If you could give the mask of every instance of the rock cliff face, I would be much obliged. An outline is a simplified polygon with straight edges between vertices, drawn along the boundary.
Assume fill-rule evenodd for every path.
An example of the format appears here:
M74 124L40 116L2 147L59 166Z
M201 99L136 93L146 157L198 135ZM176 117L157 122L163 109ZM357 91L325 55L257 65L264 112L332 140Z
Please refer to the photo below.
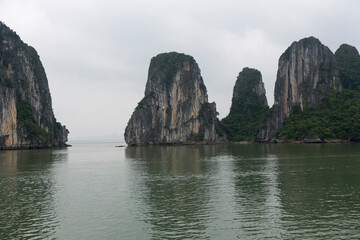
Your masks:
M225 118L222 121L230 141L234 141L255 140L258 133L261 128L261 123L265 120L266 114L268 111L268 107L265 89L261 73L257 69L245 68L239 73L233 91L232 103L229 115Z
M267 122L266 128L260 132L259 137L262 140L268 141L275 137L278 131L282 125L284 120L292 111L295 106L299 105L302 110L305 108L316 108L324 97L328 96L333 90L341 91L342 87L339 77L339 69L334 55L329 48L325 46L317 39L313 37L309 37L293 43L280 57L278 66L277 79L275 84L275 88L273 112Z
M11 30L4 24L0 22L0 117L1 121L0 130L0 149L33 148L41 148L57 146L64 146L67 140L68 130L56 121L52 109L52 104L46 75L36 50L26 44Z
M148 75L148 80L146 84L145 96L139 103L132 115L125 130L125 140L128 145L167 144L182 144L200 142L215 142L224 140L224 137L220 136L221 132L216 114L216 108L215 103L208 103L207 91L200 73L200 70L195 60L190 56L173 52L161 54L151 59Z

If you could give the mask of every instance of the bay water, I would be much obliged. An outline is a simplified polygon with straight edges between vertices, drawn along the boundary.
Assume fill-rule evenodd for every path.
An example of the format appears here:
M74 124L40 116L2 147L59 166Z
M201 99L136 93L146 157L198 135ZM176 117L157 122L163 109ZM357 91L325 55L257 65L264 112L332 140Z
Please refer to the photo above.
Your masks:
M360 239L360 144L230 144L177 146L115 147L116 142L73 142L73 147L60 149L34 150L0 151L0 239L225 239Z

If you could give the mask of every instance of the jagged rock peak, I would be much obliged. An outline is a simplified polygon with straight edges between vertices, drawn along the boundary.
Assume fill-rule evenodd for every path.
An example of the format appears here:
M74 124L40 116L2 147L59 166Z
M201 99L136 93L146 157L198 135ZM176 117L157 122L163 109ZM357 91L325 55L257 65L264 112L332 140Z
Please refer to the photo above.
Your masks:
M215 142L221 140L218 123L215 103L208 103L208 98L206 88L202 79L198 65L192 56L174 52L160 54L152 58L149 69L144 98L139 103L132 115L125 130L125 140L128 145L167 144L183 144L199 142Z
M313 37L309 37L293 43L280 57L278 66L277 79L275 84L274 103L273 112L267 124L267 128L260 133L260 138L268 140L276 136L277 132L282 125L284 120L292 111L295 106L300 105L301 109L308 108L316 108L324 97L328 96L333 90L342 91L342 86L339 77L339 69L334 55L329 48L325 46L317 39Z
M0 126L0 149L33 148L41 148L59 146L65 146L67 140L68 130L56 121L52 109L52 103L46 74L36 50L23 42L18 35L4 24L0 21L0 119L2 124Z

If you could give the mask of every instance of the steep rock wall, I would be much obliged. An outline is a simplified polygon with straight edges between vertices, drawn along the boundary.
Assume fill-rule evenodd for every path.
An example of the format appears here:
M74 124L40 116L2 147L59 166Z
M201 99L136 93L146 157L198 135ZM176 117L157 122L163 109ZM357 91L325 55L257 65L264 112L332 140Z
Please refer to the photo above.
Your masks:
M301 109L308 108L315 108L320 104L321 100L327 96L333 91L342 91L342 86L339 77L339 69L334 55L329 48L325 46L317 39L313 37L309 37L293 43L280 57L278 66L277 79L275 85L274 104L272 113L266 124L266 128L261 131L259 135L260 140L268 141L275 137L278 131L282 125L284 120L292 111L295 105L300 105Z
M125 140L128 145L192 143L199 142L214 142L226 139L221 136L219 124L216 114L216 108L215 103L208 103L208 98L206 88L203 82L198 65L192 57L187 55L172 52L161 54L151 59L148 75L148 80L146 84L145 96L139 103L131 117L125 130Z
M39 57L35 49L24 43L16 33L11 30L4 24L0 22L0 118L1 122L0 129L0 149L33 148L41 148L66 145L68 130L56 121L52 109L51 95L49 90L47 78Z

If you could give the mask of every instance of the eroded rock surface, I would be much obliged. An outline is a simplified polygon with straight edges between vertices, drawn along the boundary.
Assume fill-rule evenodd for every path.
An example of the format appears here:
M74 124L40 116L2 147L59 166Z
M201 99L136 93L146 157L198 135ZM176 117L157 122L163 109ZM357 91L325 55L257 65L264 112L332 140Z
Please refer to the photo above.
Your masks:
M41 148L59 146L65 146L67 140L68 130L56 121L53 113L51 97L45 72L39 57L35 49L24 43L16 33L11 30L4 24L0 21L0 118L1 122L0 129L0 149L33 148Z
M302 110L305 108L315 108L320 104L321 100L328 96L333 91L342 91L342 86L339 77L339 69L334 55L329 48L325 46L317 39L313 37L309 37L293 43L281 56L279 60L277 78L275 85L274 102L273 111L266 124L266 128L261 131L259 135L260 140L269 141L276 136L276 134L284 122L285 117L289 116L295 106L299 105Z
M199 67L193 57L175 52L160 54L152 58L149 69L144 98L139 103L132 115L125 130L125 140L128 145L167 144L182 144L202 142L207 143L221 141L225 139L216 116L217 115L215 103L208 103L207 91L202 78Z

